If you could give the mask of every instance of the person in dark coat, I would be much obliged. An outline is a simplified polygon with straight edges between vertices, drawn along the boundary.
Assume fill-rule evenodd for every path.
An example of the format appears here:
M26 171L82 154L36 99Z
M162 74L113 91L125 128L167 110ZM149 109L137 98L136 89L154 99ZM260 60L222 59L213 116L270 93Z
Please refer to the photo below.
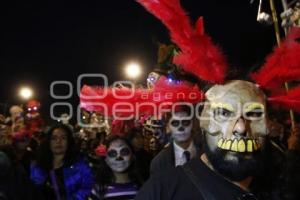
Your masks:
M172 115L167 125L171 135L171 141L168 146L161 151L151 162L150 171L151 175L159 171L162 171L182 165L194 158L199 158L201 150L200 148L200 144L195 142L194 138L198 136L193 129L194 125L193 124L193 118L189 117L191 114L190 108L184 107Z
M0 149L0 200L33 200L37 199L42 200L42 197L38 195L37 191L34 191L31 183L26 172L22 165L15 161L14 157L15 157L13 149L11 146L1 146Z
M264 93L254 84L250 82L238 80L234 80L222 85L215 85L206 92L207 102L204 107L200 120L200 125L203 130L204 144L204 152L199 159L195 159L180 167L166 171L159 172L150 178L137 195L136 200L179 200L183 199L196 200L253 200L294 200L299 199L298 193L294 186L299 184L298 174L296 168L299 164L299 159L296 159L296 153L287 155L277 151L271 144L268 135L266 107L266 101L264 97ZM242 108L242 112L238 112L239 107ZM236 105L244 105L241 107Z

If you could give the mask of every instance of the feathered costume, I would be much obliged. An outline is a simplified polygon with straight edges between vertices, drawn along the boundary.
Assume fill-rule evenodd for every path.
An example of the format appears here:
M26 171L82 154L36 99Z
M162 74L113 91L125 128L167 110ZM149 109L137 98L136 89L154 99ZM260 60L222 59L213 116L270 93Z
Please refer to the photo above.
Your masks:
M300 81L300 28L293 28L287 36L285 40L279 47L275 48L274 52L268 57L264 65L257 73L253 73L252 77L261 87L270 91L272 95L268 99L270 103L281 106L282 108L291 109L297 112L300 112L300 86L298 86L289 91L285 94L277 95L274 93L278 93L278 89L287 81ZM285 89L281 89L282 92Z
M201 80L205 80L214 83L221 83L225 81L227 67L226 60L218 48L214 45L209 36L204 33L202 18L200 17L193 28L184 10L181 8L179 0L138 0L138 2L146 8L149 12L153 14L163 22L169 30L173 42L177 44L181 49L181 53L174 57L174 62L182 67L182 69L195 75ZM253 74L252 77L262 88L267 89L273 94L278 91L278 87L282 85L287 81L300 80L300 28L293 28L290 32L286 39L267 59L265 64L259 72ZM267 99L272 104L276 104L288 109L292 109L298 112L300 111L300 85L283 95L273 95Z
M201 16L193 26L188 16L181 6L179 0L138 0L138 2L159 19L169 29L172 41L180 48L180 52L173 57L173 62L181 68L185 73L189 73L196 77L200 80L212 83L221 84L225 82L226 72L228 68L227 62L219 48L214 44L209 36L204 33L203 22ZM125 87L119 88L94 88L87 86L82 87L80 100L82 108L91 111L99 111L104 112L103 103L107 106L106 115L113 115L114 106L120 103L125 103L118 109L129 109L125 104L130 103L131 105L140 104L147 102L154 102L157 106L169 102L170 104L181 101L185 102L196 103L203 100L201 90L196 86L192 86L184 81L179 84L168 84L167 79L163 79L157 82L155 86L152 90L138 89L133 90ZM259 72L253 74L252 77L262 88L268 89L272 95L269 99L270 103L279 105L285 108L300 112L300 85L286 94L280 95L273 95L278 92L278 87L287 81L296 80L300 80L300 45L299 41L300 33L300 28L294 28L290 33L287 38L268 58L265 64ZM141 114L145 114L152 115L156 111L150 106L149 108L143 108ZM136 107L129 112L122 111L114 114L121 115L129 115L136 112ZM116 98L115 93L129 98L124 99ZM154 96L155 93L161 94L163 98L155 99ZM173 98L167 99L165 98L167 93L171 93ZM188 99L190 93L196 94L194 99ZM184 98L177 98L180 92L184 93ZM94 97L106 93L105 97Z
M112 116L127 117L134 114L138 112L141 115L159 115L157 108L160 106L166 109L170 109L173 104L177 102L182 102L197 103L203 99L203 94L197 86L189 84L190 83L181 82L177 84L170 83L164 76L156 83L153 89L149 89L137 88L138 89L123 87L119 88L115 88L109 87L110 88L84 86L81 91L81 107L89 111L96 111L104 113L107 116ZM128 111L124 111L125 108Z

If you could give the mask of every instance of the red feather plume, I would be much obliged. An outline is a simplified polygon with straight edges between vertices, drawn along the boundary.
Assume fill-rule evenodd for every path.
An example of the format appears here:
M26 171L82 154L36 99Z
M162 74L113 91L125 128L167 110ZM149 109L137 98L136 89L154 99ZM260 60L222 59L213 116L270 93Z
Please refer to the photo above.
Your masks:
M199 88L190 84L183 82L177 83L179 84L169 83L165 77L161 77L152 90L139 88L137 89L131 89L126 87L116 88L106 88L85 86L81 89L80 102L80 106L86 110L91 111L97 111L109 116L119 116L126 117L138 114L139 116L144 115L159 115L158 110L154 109L162 105L164 109L169 109L174 103L179 102L186 102L194 104L200 102L203 98L203 94ZM157 107L153 108L155 106L148 105L148 102ZM122 109L126 109L127 111L122 111ZM120 111L116 113L116 109ZM136 105L141 105L140 107ZM121 98L126 97L128 98Z
M297 87L289 91L286 95L269 97L268 99L271 104L278 105L278 106L286 108L291 109L297 112L300 112L300 86Z
M80 99L80 104L81 108L83 108L88 111L95 111L100 112L106 115L111 116L114 114L114 110L115 110L114 106L117 106L117 109L127 109L130 108L124 104L130 103L131 105L135 105L139 96L141 95L141 90L137 89L133 91L132 89L126 87L118 88L114 88L110 87L106 88L100 87L93 87L85 85L81 90ZM130 113L126 113L126 115L130 115L134 113L135 112L128 112ZM117 95L121 97L119 97L115 96ZM131 98L126 98L126 97L130 97ZM118 104L120 105L122 106L118 106ZM124 115L124 113L120 114Z
M263 67L256 73L252 73L252 78L262 87L268 89L275 89L281 86L286 82L296 80L300 80L300 40L299 42L300 36L300 28L293 28L288 35L285 41L278 47L274 51L267 59Z
M210 37L204 34L203 23L202 18L199 18L194 28L191 24L189 18L181 6L179 0L136 0L142 5L151 13L161 20L164 25L169 29L172 41L180 47L181 53L174 57L174 63L181 66L186 71L193 74L199 78L214 83L221 83L224 81L227 68L227 64L224 57L220 51L219 48L214 45Z

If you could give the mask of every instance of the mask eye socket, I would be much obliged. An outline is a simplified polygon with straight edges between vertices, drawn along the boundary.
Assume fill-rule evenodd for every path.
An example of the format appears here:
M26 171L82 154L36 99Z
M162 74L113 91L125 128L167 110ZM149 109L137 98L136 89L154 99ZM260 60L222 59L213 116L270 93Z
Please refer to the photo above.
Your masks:
M171 123L172 126L177 127L180 125L180 121L178 120L172 120Z
M224 108L218 108L214 110L214 117L216 121L224 121L228 120L234 116L234 113L233 112L228 110Z
M129 156L131 151L130 150L129 148L122 148L120 152L120 155L123 156Z
M154 137L160 137L162 134L160 129L158 129L154 131L153 134Z
M261 109L256 109L245 113L244 115L245 119L252 120L260 120L264 115L264 111Z
M116 150L110 150L107 152L107 156L111 158L113 158L117 157L117 153L118 154Z
M182 125L186 127L190 125L191 124L191 120L182 120Z

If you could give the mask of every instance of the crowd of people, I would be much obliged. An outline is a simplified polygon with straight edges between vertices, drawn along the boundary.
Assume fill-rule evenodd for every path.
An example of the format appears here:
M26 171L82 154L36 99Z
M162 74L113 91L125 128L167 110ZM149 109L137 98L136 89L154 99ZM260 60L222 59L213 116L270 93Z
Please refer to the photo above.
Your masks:
M35 119L28 119L30 112L28 106L26 115L20 106L12 106L10 110L11 116L6 118L2 115L0 142L0 171L1 181L0 189L1 199L60 199L91 199L95 200L104 199L134 199L145 182L148 181L138 199L174 199L174 197L160 197L162 190L146 191L150 183L157 179L163 182L166 178L167 184L164 192L171 196L176 182L171 179L177 177L171 174L175 168L199 159L207 147L207 137L199 127L199 120L187 117L192 115L189 106L183 106L174 113L166 115L161 119L156 119L152 116L138 121L116 121L107 122L100 113L92 113L85 111L82 118L92 126L81 127L77 125L71 125L67 120L55 121L52 126L41 122L42 118L35 109ZM269 144L273 147L270 153L276 160L266 164L268 172L272 172L272 176L282 176L282 160L286 154L293 158L288 161L288 171L293 170L292 177L280 177L287 181L294 180L299 174L297 167L299 167L300 143L298 129L292 134L282 131L279 127L284 128L278 123L272 122L272 128L277 127L276 134L270 135L271 140L275 145ZM205 173L199 176L209 182L214 180ZM178 195L178 199L183 199L185 195L197 195L192 192L187 194L183 191L182 196ZM245 132L239 127L234 127L234 132L239 131ZM154 183L155 187L162 183ZM177 193L181 190L176 187ZM188 180L180 180L181 183ZM292 188L284 188L288 191ZM296 199L292 197L286 199Z
M226 72L228 67L222 54L204 32L202 17L192 26L178 0L142 0L138 2L162 21L167 27L176 46L162 46L158 64L166 68L165 73L159 70L150 74L147 80L147 88L139 87L133 90L123 85L108 88L84 86L80 94L81 118L75 125L71 123L68 115L62 114L59 120L46 124L39 112L40 102L32 100L25 106L12 106L9 111L9 116L0 115L0 199L7 200L55 200L128 200L132 199L147 200L300 200L300 135L299 122L292 111L299 111L300 99L299 75L300 29L291 26L291 33L283 43L269 57L261 70L253 74L250 81L237 78L228 78ZM143 109L136 118L123 119L137 110L133 105L140 105L145 102L155 106ZM292 82L293 88L287 91L282 87L286 81ZM163 105L167 105L162 112L155 113L155 108ZM117 98L115 94L119 92L127 98ZM271 105L275 105L286 110L272 109ZM134 109L129 111L125 108L129 103ZM118 110L113 104L124 103ZM107 113L103 112L104 108L94 103L105 105ZM116 110L120 111L117 115L111 114ZM161 98L155 98L155 94L159 94ZM299 4L294 8L299 10Z
M152 116L138 121L119 121L115 120L108 122L100 113L83 111L82 120L85 126L81 128L78 124L71 125L63 113L61 121L54 121L50 124L46 124L39 113L40 102L34 101L34 109L32 109L32 101L30 101L25 110L20 106L11 106L9 117L1 116L0 150L1 182L0 190L4 199L133 199L143 184L151 174L183 164L187 161L200 155L200 139L193 127L193 120L180 121L180 117L187 116L187 112L178 112L170 124L164 119L156 119ZM182 128L185 133L181 134ZM176 156L172 153L176 151Z

